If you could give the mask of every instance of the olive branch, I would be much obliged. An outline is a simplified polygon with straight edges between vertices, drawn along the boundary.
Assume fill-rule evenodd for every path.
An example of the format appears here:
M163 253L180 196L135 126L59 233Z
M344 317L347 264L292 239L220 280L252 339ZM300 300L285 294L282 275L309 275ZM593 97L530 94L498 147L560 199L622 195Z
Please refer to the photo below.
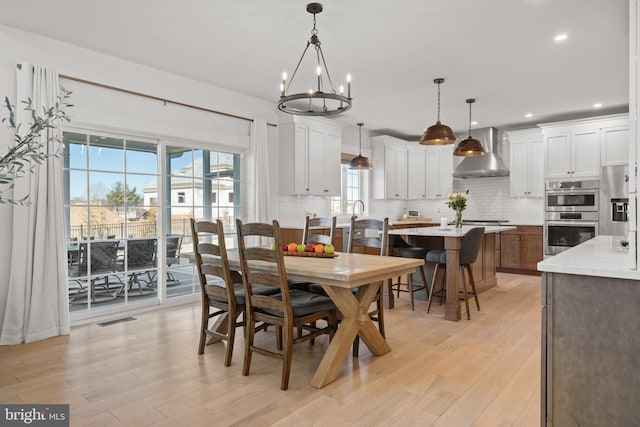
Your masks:
M13 189L16 179L29 173L33 173L36 164L41 164L50 157L57 156L62 142L57 134L53 131L58 121L70 121L63 108L72 107L67 101L71 92L61 88L62 95L58 96L55 104L49 108L42 108L42 114L38 114L30 98L21 102L25 105L24 110L30 113L31 118L28 130L23 133L20 128L20 124L16 125L15 114L15 108L6 96L4 106L8 111L8 117L2 118L2 123L7 123L7 128L13 130L14 138L14 144L9 146L7 152L0 156L0 204L6 204L23 205L27 204L29 195L17 200L9 197L5 197L6 192ZM56 142L55 152L48 152L47 147L50 142Z

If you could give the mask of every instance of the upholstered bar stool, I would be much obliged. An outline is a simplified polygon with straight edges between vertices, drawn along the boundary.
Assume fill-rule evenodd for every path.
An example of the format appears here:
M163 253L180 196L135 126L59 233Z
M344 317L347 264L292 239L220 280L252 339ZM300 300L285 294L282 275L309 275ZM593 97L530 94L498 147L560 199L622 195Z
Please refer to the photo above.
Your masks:
M391 246L391 252L392 256L419 259L424 259L428 251L424 248L410 245L400 235L394 235ZM427 295L429 294L428 290L426 277L423 264L417 268L421 275L423 286L414 287L413 273L407 275L407 283L402 283L399 276L396 284L392 283L390 288L397 290L397 297L399 298L401 292L408 292L410 295L410 299L411 309L414 310L414 292L424 289ZM402 289L406 287L409 289Z
M479 312L480 308L471 266L476 261L484 234L484 227L477 227L469 230L462 239L459 260L459 266L463 287L463 296L467 313L468 320L470 320L470 313L469 309L467 283L465 279L464 270L466 270L474 299ZM441 304L446 292L446 250L430 250L426 256L426 261L436 263L427 305L427 314L429 312L434 294L439 294ZM440 283L440 289L435 292L435 288ZM441 276L441 283L437 282Z

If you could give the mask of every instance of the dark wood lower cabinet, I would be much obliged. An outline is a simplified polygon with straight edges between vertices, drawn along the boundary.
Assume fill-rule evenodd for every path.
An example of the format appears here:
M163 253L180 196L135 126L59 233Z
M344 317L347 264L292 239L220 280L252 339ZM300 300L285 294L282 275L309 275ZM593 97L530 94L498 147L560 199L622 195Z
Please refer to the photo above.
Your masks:
M540 274L537 270L537 263L543 260L543 231L542 226L517 226L516 230L507 231L500 233L500 261L498 271L528 274Z

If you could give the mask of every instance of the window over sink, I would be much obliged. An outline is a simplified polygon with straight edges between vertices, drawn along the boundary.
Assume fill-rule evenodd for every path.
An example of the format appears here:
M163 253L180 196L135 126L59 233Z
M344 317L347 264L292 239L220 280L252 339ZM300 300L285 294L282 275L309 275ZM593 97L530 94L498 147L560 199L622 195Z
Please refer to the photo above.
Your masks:
M340 197L331 197L331 215L352 215L354 202L358 200L362 200L368 203L369 195L368 185L370 174L369 170L348 169L348 164L341 164L341 193Z

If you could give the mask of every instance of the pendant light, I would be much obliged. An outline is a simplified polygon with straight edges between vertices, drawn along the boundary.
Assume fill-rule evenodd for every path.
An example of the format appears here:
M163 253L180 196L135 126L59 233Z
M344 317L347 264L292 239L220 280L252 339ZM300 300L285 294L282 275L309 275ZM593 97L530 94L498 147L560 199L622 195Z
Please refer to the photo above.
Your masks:
M434 78L434 83L438 85L438 106L437 110L438 112L436 124L429 127L423 134L419 142L422 145L444 145L453 144L457 141L455 135L449 126L443 125L440 121L440 84L444 83L445 79L443 78Z
M475 102L475 99L467 99L465 102L469 104L469 134L468 138L460 142L454 151L452 155L459 156L463 156L467 157L484 155L486 152L486 150L482 143L471 136L471 104Z
M355 157L350 161L349 165L349 169L371 169L372 165L370 161L367 157L362 156L361 152L362 144L362 134L361 134L363 123L356 123L359 128L359 155Z

